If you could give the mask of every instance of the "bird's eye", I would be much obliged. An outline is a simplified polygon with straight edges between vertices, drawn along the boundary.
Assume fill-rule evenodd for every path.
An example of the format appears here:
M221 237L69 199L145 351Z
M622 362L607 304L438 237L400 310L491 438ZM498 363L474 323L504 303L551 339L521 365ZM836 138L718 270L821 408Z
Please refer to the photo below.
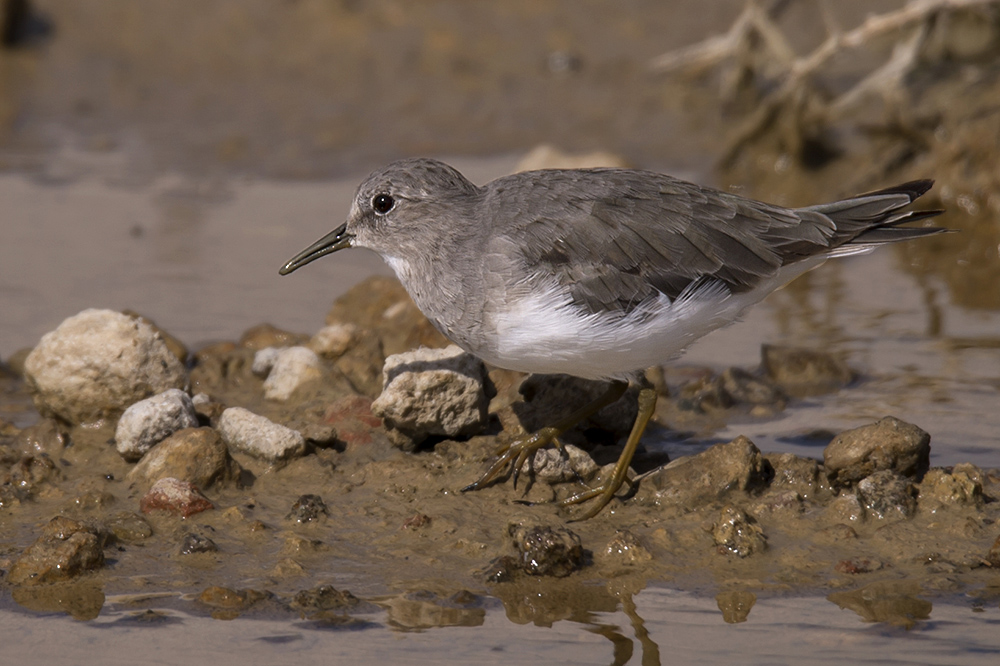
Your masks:
M391 210L395 202L392 196L385 194L377 194L372 200L372 207L377 214L386 214Z

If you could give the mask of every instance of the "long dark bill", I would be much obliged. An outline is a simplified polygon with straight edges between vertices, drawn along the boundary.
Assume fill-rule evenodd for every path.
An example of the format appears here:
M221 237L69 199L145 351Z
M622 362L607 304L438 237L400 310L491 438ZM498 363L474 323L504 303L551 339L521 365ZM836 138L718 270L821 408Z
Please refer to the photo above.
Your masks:
M321 257L345 248L351 247L353 236L347 233L345 223L311 245L295 256L279 269L279 275L286 275L307 264Z

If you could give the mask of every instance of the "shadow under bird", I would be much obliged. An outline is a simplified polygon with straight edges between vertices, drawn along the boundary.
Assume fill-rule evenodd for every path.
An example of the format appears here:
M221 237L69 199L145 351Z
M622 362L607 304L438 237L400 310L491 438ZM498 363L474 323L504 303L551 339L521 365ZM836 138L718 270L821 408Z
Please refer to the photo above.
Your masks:
M498 367L532 373L556 373L611 381L605 394L552 426L522 437L502 449L495 464L465 490L478 489L511 471L515 476L529 456L596 411L620 399L631 381L641 383L643 369L668 361L701 336L737 320L746 309L796 277L831 258L866 253L881 245L941 233L946 228L898 226L938 215L943 211L901 211L932 186L932 180L921 180L827 204L789 209L706 188L655 172L621 169L542 170L506 176L479 188L452 167L430 158L400 160L372 173L358 188L347 221L288 261L279 271L283 276L325 255L350 247L366 247L380 254L433 325L461 348ZM655 407L656 391L642 384L637 418L612 474L598 486L561 501L563 507L594 499L582 520L598 514L625 482L631 459Z

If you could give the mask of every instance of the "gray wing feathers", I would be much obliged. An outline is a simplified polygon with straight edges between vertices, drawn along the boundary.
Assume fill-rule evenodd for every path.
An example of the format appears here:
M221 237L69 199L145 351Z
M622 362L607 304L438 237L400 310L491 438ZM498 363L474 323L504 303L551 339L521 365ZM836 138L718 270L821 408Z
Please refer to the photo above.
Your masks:
M782 266L819 255L841 255L864 251L874 245L936 233L938 229L897 228L893 225L934 215L938 212L897 212L929 188L931 181L919 181L837 202L798 209L787 209L700 187L665 176L653 175L638 182L630 172L611 170L553 172L573 181L574 187L557 190L588 193L570 200L556 200L553 190L511 193L532 200L520 210L534 210L544 214L509 221L527 264L555 277L592 311L630 311L640 303L661 293L675 300L695 280L718 280L733 292L747 291L776 273ZM858 248L836 248L855 243Z

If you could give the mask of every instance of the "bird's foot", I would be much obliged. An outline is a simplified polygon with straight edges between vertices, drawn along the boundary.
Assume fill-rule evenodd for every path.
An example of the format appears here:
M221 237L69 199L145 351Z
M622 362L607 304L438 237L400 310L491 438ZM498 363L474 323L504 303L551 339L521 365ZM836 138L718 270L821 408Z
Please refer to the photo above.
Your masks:
M561 432L557 427L547 427L530 434L522 436L503 446L497 452L499 457L489 469L476 481L463 488L462 492L480 489L507 473L511 474L514 486L516 487L520 472L525 462L540 449L549 444L555 442L559 446L557 438Z

